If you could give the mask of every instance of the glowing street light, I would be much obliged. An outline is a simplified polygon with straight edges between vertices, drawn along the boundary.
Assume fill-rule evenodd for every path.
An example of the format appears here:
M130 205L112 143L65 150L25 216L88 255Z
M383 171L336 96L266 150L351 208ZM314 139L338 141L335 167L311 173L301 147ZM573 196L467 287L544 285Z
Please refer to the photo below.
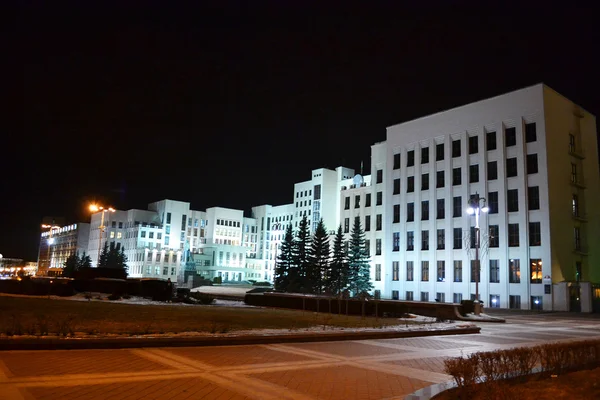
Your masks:
M92 213L101 212L101 222L99 228L99 237L98 252L97 263L96 267L99 267L100 258L102 243L102 236L105 228L104 223L104 214L107 212L115 212L115 209L111 207L106 208L99 206L95 204L90 204L89 209Z
M476 192L476 194L470 198L466 213L469 215L475 215L475 231L476 235L475 252L476 281L475 279L476 287L476 291L474 305L474 309L475 315L479 315L481 311L481 306L479 298L480 265L479 254L480 240L479 213L487 213L489 210L486 199L482 197Z

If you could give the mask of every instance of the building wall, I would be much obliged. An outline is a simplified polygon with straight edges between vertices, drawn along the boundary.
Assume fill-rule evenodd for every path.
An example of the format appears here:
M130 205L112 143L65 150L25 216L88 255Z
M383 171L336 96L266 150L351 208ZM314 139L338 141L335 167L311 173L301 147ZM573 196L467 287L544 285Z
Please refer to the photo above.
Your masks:
M84 223L79 223L61 227L53 230L51 235L49 231L42 232L40 239L37 275L42 276L60 276L67 258L73 254L78 254L82 256L84 252L88 249L89 241L90 224Z

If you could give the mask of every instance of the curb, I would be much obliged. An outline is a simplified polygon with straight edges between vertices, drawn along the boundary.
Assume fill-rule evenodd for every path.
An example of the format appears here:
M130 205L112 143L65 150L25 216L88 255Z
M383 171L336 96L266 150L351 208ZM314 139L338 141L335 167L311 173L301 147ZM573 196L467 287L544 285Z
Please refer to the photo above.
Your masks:
M87 349L116 349L162 347L228 346L237 345L271 344L336 341L383 339L455 335L480 333L481 327L470 327L468 328L456 328L444 330L369 332L355 332L324 334L258 336L220 337L190 337L176 338L170 337L148 338L117 338L75 339L67 338L61 339L55 338L43 339L39 338L27 339L0 339L0 351L17 350L64 350Z

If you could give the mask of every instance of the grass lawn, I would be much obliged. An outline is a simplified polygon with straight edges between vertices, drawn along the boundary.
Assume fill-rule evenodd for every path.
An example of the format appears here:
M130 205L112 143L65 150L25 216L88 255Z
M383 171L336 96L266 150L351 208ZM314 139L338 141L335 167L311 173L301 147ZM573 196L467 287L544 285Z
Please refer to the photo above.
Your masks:
M592 370L586 370L569 373L554 378L540 379L534 377L525 383L513 383L493 382L489 384L480 384L475 386L468 392L459 397L459 392L455 390L445 391L434 397L435 400L456 400L460 399L479 400L551 400L600 399L600 367Z
M379 327L399 324L398 319L368 318L362 319L361 317L285 310L237 307L209 306L149 305L121 304L114 302L61 300L53 299L5 296L0 296L0 335L31 334L41 334L42 330L51 333L77 332L84 334L137 334L199 332L223 332L253 329L285 329L296 330L321 325L350 328L359 327Z

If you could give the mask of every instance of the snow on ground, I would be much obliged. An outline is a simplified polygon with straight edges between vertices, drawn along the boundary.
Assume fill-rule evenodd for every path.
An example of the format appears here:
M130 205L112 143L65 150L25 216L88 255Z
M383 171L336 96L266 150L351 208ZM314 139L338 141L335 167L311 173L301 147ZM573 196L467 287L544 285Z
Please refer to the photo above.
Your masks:
M256 287L248 285L242 285L238 286L203 286L191 289L191 292L197 292L209 294L217 294L229 296L236 296L242 298L244 297L246 293Z

